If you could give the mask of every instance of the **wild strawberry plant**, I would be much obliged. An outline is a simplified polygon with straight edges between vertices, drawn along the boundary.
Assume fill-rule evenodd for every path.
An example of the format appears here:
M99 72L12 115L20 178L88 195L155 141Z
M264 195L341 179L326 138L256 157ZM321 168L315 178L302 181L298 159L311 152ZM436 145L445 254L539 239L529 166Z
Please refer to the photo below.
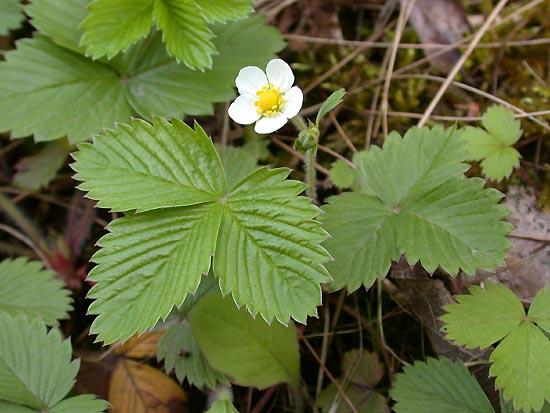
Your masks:
M91 259L88 314L95 316L88 332L102 345L112 345L118 357L132 358L118 364L111 379L142 368L136 359L154 356L177 380L210 392L209 412L235 412L231 384L267 390L281 382L296 390L301 380L299 338L309 343L302 330L332 291L349 293L378 284L379 328L384 346L381 293L385 278L397 263L448 276L474 276L481 270L492 271L505 262L512 226L505 221L509 211L501 203L503 195L480 178L467 176L467 160L480 161L484 176L496 181L509 177L519 161L519 153L512 147L523 134L518 121L502 107L490 107L482 119L483 128L413 127L401 134L392 131L380 145L356 152L350 161L340 156L330 171L331 182L341 190L326 198L317 181L316 162L320 133L328 114L344 100L345 90L335 90L307 120L300 115L305 97L289 64L273 56L283 48L282 36L252 11L251 0L66 0L32 0L24 5L12 0L0 4L0 34L17 28L27 14L38 33L19 42L0 64L0 128L16 139L32 135L37 142L54 140L32 159L34 167L15 176L20 188L37 189L48 184L72 151L74 178L87 197L114 214ZM22 258L0 261L0 410L19 412L102 412L109 404L91 395L69 396L79 365L57 327L72 308L69 290L40 264ZM441 318L446 338L484 358L504 411L541 411L550 400L550 316L549 289L540 290L526 312L522 303L507 287L489 282L457 297ZM496 412L495 408L463 359L440 357L409 364L394 378L388 376L395 412ZM314 404L323 412L388 412L384 364L377 354L355 349L344 353L340 374L325 387L320 374ZM290 121L297 128L292 150L305 160L305 183L295 179L291 168L260 166L270 155L260 135L275 133ZM227 107L227 117L246 126L247 143L241 147L227 146L226 135L216 144L198 121L184 122L181 117L213 114L214 104L235 98L235 86L239 96ZM153 343L128 356L127 348L150 338ZM169 387L178 385L156 370L152 374Z

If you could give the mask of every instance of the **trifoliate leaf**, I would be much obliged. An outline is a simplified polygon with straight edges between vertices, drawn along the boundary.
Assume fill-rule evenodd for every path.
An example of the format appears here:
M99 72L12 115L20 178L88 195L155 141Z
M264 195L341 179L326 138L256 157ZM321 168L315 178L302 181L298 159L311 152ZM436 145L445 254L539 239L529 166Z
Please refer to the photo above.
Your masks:
M470 289L471 296L458 296L458 304L451 304L446 307L448 314L441 317L450 338L471 348L478 347L485 347L502 339L490 356L493 363L490 369L490 375L495 376L496 387L502 391L506 400L512 399L515 408L527 411L531 409L540 410L545 400L550 401L550 357L550 341L541 330L533 323L542 320L542 328L546 324L544 315L548 311L540 307L545 301L546 290L541 290L534 301L536 307L526 315L518 298L506 287L493 283L487 283L485 290L475 286Z
M83 182L79 188L88 192L88 197L99 201L98 206L118 211L136 210L140 212L159 208L192 205L212 201L221 197L225 193L226 185L223 169L220 159L210 139L198 125L193 129L176 119L172 123L157 117L152 124L136 119L132 120L130 124L119 124L116 128L94 138L93 143L82 144L74 157L76 161L72 166L77 173L74 178Z
M550 333L550 288L547 287L540 290L534 298L530 306L528 313L529 318L548 333Z
M437 127L432 129L411 128L402 139L396 132L389 135L382 149L374 146L366 155L359 158L358 176L360 192L343 194L329 199L322 217L325 227L333 237L324 244L335 260L327 265L334 279L333 288L347 287L349 291L354 291L362 284L368 287L379 277L385 276L392 262L404 254L411 265L419 261L427 271L432 272L438 267L454 275L461 269L471 275L479 268L492 269L504 260L509 243L505 236L512 227L501 219L507 215L507 209L497 204L502 195L493 189L484 189L482 179L465 179L463 173L467 167L462 163L465 153L455 131Z
M397 375L390 396L397 402L392 408L398 413L424 413L428 412L449 413L494 413L492 406L476 380L472 377L465 366L459 362L454 362L446 358L436 359L428 358L426 362L417 362L413 365L406 366L403 372Z
M197 4L202 13L203 17L209 22L224 23L230 20L236 20L244 18L253 11L252 6L252 0L199 0Z
M511 333L521 322L525 316L525 312L519 300L510 290L501 284L487 282L484 288L473 286L469 288L470 295L461 295L457 297L458 304L451 304L446 306L447 313L440 318L445 324L445 329L449 338L460 344L473 348L486 348Z
M316 118L316 125L319 129L320 124L324 117L343 101L343 99L346 93L345 89L339 89L331 94L323 103L320 108Z
M110 58L129 47L148 33L154 20L158 29L162 31L162 37L169 55L193 69L203 70L212 67L212 56L217 53L216 47L212 41L215 35L207 23L239 19L245 17L251 10L251 0L234 0L228 1L208 0L96 0L89 5L89 14L81 25L84 30L82 45L86 47L86 52L95 58L106 56Z
M0 4L0 36L8 34L9 31L19 28L24 20L24 16L20 0L3 0Z
M484 175L491 179L499 181L510 176L514 168L519 166L519 160L521 156L517 150L511 146L518 141L522 134L522 132L519 121L514 119L512 113L504 108L499 106L492 106L487 111L483 117L482 122L484 129L469 126L464 129L462 136L466 143L472 160L480 161Z
M545 400L550 402L550 341L540 329L528 321L523 321L516 329L501 342L491 354L490 359L493 363L489 371L490 375L496 377L495 382L497 388L501 389L506 400L512 400L515 408L525 411L533 410L538 411L542 408Z
M206 412L207 413L239 413L237 409L232 404L231 400L216 400L212 405Z
M292 324L287 327L277 324L269 325L259 317L255 319L243 309L238 309L230 297L222 298L220 294L210 294L203 297L191 312L190 320L192 329L201 350L207 359L214 368L228 375L235 382L244 386L253 386L259 388L265 388L281 382L290 382L296 384L299 380L299 354L296 330Z
M71 346L69 340L63 341L58 330L54 329L47 332L46 327L39 318L29 319L22 316L14 318L5 313L0 313L0 399L39 410L51 408L61 401L71 389L79 367L78 360L71 361Z
M330 177L333 184L337 187L343 189L350 188L355 181L356 175L356 170L346 162L342 160L336 160L332 165L330 172Z
M125 340L136 333L141 333L154 326L160 318L166 318L174 306L181 305L188 293L196 290L203 274L208 272L211 258L216 246L216 238L220 224L222 209L220 203L206 203L193 206L156 210L120 218L110 223L108 228L110 233L101 238L98 244L102 249L93 256L92 260L98 265L89 273L89 278L98 283L90 290L89 297L95 299L88 312L98 315L91 326L91 332L98 335L97 340L109 343L119 340Z
M83 54L84 48L79 45L82 34L82 30L79 26L86 15L86 6L89 0L63 0L62 2L58 0L32 0L25 8L26 13L31 17L31 23L42 34L49 37L52 41L58 45L76 52Z
M71 148L65 141L51 142L37 153L29 157L24 158L19 161L16 166L17 172L14 177L14 183L19 187L24 189L37 190L48 185L56 176L59 170L65 163Z
M83 33L80 43L86 50L86 54L95 59L105 56L110 59L136 42L147 35L150 31L153 20L153 0L95 0L88 4L89 15L82 21L81 26Z
M71 300L69 291L64 288L64 283L51 272L44 269L40 262L27 261L24 257L13 260L9 259L0 262L0 313L5 313L14 316L22 314L30 318L40 318L48 325L57 325L57 320L67 318L68 313L71 309Z
M291 318L304 323L308 315L314 315L321 300L320 284L330 279L322 263L330 257L320 245L327 235L315 219L320 210L307 198L299 195L305 187L302 183L286 179L290 171L282 168L272 170L261 168L246 176L230 189L225 185L226 177L213 144L198 125L192 130L179 121L168 122L157 119L153 125L138 120L95 138L95 143L82 145L75 157L76 178L85 180L81 186L103 205L119 210L148 210L117 219L110 224L109 231L97 244L103 248L92 258L99 265L90 272L90 279L97 282L89 296L97 300L90 306L90 313L99 315L92 325L91 332L99 334L98 340L110 343L145 331L170 312L173 306L181 305L188 294L196 290L203 274L208 272L213 254L213 271L224 294L231 293L238 306L245 305L253 315L259 314L268 321L275 319L285 324Z
M226 174L227 182L227 186L231 188L247 175L255 170L257 166L257 162L251 153L243 148L239 148L231 146L224 146L218 145L217 148L219 154Z
M169 55L184 63L192 69L197 69L204 70L212 67L212 56L216 50L212 40L214 36L202 15L201 10L197 5L194 0L155 0L155 6L154 13L158 28L162 31L162 37L167 49Z
M57 139L66 135L71 142L83 140L103 126L110 126L116 121L127 120L133 111L125 99L125 87L114 70L102 63L90 61L82 56L56 45L42 38L22 40L18 45L18 49L7 53L5 62L0 63L0 131L11 131L12 138L25 137L34 134L37 141ZM24 112L19 109L25 107Z
M179 381L182 382L186 379L190 384L200 388L207 387L213 389L220 383L227 383L226 377L221 373L213 369L201 353L199 346L187 321L176 324L168 328L161 339L159 343L157 358L164 361L165 370L169 373L174 370Z

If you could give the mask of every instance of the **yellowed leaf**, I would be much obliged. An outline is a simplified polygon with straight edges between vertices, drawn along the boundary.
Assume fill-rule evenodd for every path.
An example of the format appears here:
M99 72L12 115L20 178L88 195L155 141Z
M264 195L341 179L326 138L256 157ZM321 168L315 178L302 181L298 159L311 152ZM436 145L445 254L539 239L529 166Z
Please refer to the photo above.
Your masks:
M161 331L148 332L141 335L134 335L115 350L116 354L125 356L125 357L138 359L156 356L158 343L164 332L164 330Z
M109 401L112 406L111 413L182 413L186 412L185 403L187 398L181 387L171 379L159 371L147 365L128 359L120 359L111 377L109 388Z

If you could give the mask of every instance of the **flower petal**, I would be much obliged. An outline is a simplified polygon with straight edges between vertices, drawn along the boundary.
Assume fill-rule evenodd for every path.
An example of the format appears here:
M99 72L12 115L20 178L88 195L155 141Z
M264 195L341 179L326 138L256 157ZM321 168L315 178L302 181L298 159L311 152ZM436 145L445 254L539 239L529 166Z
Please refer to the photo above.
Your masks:
M293 84L295 79L292 70L288 64L284 61L280 59L273 59L267 64L266 73L270 84L275 86L283 93L287 92L291 88Z
M238 96L236 100L229 106L228 111L229 116L236 122L240 124L245 125L252 124L262 116L258 113L254 104L256 98L247 94Z
M255 95L258 90L269 84L265 73L260 68L253 66L248 66L241 69L236 79L236 85L240 94L246 94Z
M266 134L271 133L279 129L287 123L287 118L283 113L279 113L274 116L267 117L263 117L259 120L257 122L255 126L255 131L260 134Z
M297 115L302 107L303 101L303 94L300 88L294 85L289 91L284 94L284 99L285 105L284 103L283 113L287 118L291 118Z

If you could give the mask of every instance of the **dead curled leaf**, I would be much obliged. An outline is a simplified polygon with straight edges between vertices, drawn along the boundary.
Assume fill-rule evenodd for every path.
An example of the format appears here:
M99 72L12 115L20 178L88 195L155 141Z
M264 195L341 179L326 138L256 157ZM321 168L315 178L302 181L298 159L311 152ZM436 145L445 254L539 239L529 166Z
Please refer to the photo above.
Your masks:
M181 413L185 411L186 396L181 387L166 375L151 367L133 360L121 359L112 374L109 387L109 401L112 406L112 413Z
M156 356L159 339L164 335L164 330L160 331L147 332L141 335L135 335L118 347L115 351L116 354L135 359L151 358Z

